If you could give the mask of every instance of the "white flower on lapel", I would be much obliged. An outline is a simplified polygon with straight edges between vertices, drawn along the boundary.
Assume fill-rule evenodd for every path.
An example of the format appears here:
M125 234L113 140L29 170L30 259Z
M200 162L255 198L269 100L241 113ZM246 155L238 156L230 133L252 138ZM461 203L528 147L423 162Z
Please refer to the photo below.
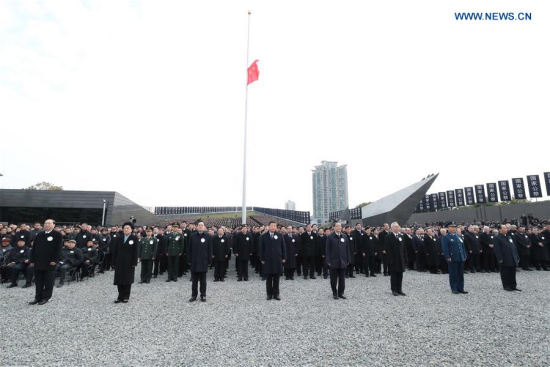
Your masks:
M201 242L204 243L205 241L205 239L203 238L201 238Z
M51 237L50 235L47 239L47 241L50 241L50 243L53 239L52 235Z
M130 240L129 243L131 245L133 245L134 241L132 240Z

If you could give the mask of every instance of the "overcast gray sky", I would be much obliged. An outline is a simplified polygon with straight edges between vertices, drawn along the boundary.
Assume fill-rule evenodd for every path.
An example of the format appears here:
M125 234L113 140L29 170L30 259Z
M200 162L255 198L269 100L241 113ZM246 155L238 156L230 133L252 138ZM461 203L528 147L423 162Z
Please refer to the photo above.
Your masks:
M488 182L550 171L548 143L550 94L550 7L548 1L276 1L16 1L0 0L0 171L2 188L22 188L44 180L71 190L115 190L144 206L183 205L241 205L246 49L247 9L252 9L250 60L259 59L260 79L249 87L248 205L282 208L287 199L296 201L298 210L312 210L311 169L325 159L348 165L350 206L379 199L432 173L442 173L430 193ZM532 21L456 21L453 12L532 12Z

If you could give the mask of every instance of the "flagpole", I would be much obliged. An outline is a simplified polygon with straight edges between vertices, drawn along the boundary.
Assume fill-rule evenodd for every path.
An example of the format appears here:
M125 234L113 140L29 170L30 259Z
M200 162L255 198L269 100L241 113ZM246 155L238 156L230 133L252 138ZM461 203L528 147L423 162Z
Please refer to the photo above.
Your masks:
M243 184L242 207L242 225L246 224L246 174L247 152L247 111L248 89L248 81L246 85L245 100L245 113L244 136L244 148L243 171ZM248 18L247 41L247 53L246 60L247 80L248 80L249 47L250 23L250 18L251 12L249 9L248 14Z

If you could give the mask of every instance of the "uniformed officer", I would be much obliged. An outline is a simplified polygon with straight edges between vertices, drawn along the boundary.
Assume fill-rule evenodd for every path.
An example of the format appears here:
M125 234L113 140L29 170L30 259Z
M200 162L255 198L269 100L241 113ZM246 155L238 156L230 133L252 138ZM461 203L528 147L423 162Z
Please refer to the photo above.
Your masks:
M172 226L173 231L168 234L166 241L166 252L168 269L168 278L166 282L172 281L177 282L177 279L179 267L179 258L182 254L184 249L184 239L183 235L174 230L179 229L179 226L176 222Z
M97 238L95 241L90 239L87 243L87 247L81 250L83 258L82 264L82 278L88 277L89 275L93 273L94 268L98 258L98 252L96 248L94 248L98 243Z
M158 245L158 240L153 235L153 229L149 227L146 230L146 237L142 238L140 242L139 259L137 260L141 261L141 277L140 284L145 283L150 283L152 275L153 262L157 253Z
M7 272L5 273L10 273L10 278L11 284L7 288L12 288L17 287L17 281L21 273L25 270L29 263L28 259L29 255L30 248L26 246L26 242L25 239L19 239L17 242L17 247L10 251L9 255L5 261L6 268ZM27 279L27 284L28 282L30 286L30 280Z
M67 241L64 248L62 249L60 261L57 263L56 270L59 271L59 276L60 280L57 287L59 288L63 287L66 274L66 272L75 268L82 263L83 259L82 253L80 249L75 247L76 245L76 240L72 240Z
M450 286L453 294L467 294L468 292L464 291L464 263L467 258L466 250L462 238L456 232L456 226L453 222L447 225L448 233L442 238L441 245L445 258L448 263L449 277Z
M214 274L214 281L224 281L225 275L225 270L227 263L227 259L230 253L229 242L228 238L225 234L223 228L219 228L217 231L217 235L213 237L213 258L215 271Z

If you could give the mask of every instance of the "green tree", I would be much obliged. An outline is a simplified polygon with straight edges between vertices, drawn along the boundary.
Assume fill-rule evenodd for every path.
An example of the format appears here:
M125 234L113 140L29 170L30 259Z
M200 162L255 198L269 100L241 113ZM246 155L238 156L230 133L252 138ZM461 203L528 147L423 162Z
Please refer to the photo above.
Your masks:
M24 189L27 190L42 190L59 191L63 190L63 187L61 186L57 186L53 184L46 182L40 182L36 184L27 188Z

